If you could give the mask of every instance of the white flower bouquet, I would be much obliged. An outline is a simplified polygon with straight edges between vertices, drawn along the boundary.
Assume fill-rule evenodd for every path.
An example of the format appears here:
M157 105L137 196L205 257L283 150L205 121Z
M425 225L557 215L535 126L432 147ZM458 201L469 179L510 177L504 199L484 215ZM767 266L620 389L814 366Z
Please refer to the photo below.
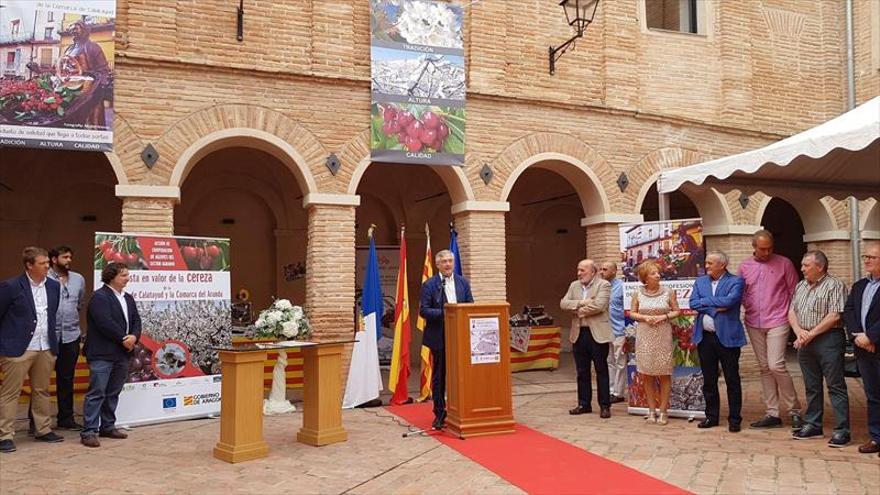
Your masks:
M302 307L293 305L288 299L276 299L270 307L260 312L255 324L254 337L259 338L267 338L291 340L303 340L309 338L311 331L309 321Z

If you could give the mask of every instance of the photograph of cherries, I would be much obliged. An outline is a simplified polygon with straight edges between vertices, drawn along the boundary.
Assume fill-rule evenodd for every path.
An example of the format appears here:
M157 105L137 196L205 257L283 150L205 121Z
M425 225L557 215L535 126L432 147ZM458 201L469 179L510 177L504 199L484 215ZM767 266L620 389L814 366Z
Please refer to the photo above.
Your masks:
M390 150L417 153L446 153L463 155L465 151L465 109L449 107L387 102L389 103L374 103L372 107L371 130L371 148L375 150Z
M230 264L229 241L224 239L184 238L176 238L181 258L189 270L230 271ZM94 257L94 265L96 270L100 270L109 263L116 262L124 263L130 270L149 270L150 266L138 241L138 237L114 234L97 234L96 239Z

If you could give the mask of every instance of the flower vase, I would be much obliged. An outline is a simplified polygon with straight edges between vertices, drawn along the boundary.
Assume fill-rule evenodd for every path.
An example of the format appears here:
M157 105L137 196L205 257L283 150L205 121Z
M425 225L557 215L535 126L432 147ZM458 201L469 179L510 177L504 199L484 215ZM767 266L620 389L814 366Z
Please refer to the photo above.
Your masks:
M286 382L285 369L288 363L286 349L279 350L276 362L273 368L273 376L272 383L268 399L264 399L263 410L264 415L277 415L286 414L295 411L295 406L288 401L286 397Z

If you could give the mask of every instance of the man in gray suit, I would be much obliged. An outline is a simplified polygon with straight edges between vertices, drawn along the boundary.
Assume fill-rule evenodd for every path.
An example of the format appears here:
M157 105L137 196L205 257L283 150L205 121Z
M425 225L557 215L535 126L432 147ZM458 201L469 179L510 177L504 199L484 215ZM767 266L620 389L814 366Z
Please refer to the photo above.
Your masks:
M607 360L609 351L609 344L612 340L612 331L608 313L611 288L610 283L597 275L597 269L593 260L585 259L577 265L577 280L572 282L560 303L561 309L570 312L572 317L570 339L573 345L572 352L575 362L577 374L578 405L568 412L573 415L592 413L592 388L590 366L591 361L596 372L600 418L609 418L611 402Z

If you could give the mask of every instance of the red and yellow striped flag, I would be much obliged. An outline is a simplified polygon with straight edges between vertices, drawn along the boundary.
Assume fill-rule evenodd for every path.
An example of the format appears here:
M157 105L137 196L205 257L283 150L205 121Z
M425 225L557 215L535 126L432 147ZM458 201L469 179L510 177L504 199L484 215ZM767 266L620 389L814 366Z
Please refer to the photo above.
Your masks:
M420 352L421 358L420 391L418 399L421 402L427 400L431 395L432 365L432 361L431 350L422 344ZM426 251L421 281L423 285L427 280L433 276L432 254L428 224L425 224L426 240ZM420 315L417 320L417 327L420 331L424 332L426 322Z
M409 350L411 338L411 332L409 314L406 254L405 230L402 226L401 231L400 264L398 273L395 308L395 326L393 350L389 380L389 389L394 392L390 402L395 405L404 404L411 401L408 396L407 383L410 372L409 355Z

